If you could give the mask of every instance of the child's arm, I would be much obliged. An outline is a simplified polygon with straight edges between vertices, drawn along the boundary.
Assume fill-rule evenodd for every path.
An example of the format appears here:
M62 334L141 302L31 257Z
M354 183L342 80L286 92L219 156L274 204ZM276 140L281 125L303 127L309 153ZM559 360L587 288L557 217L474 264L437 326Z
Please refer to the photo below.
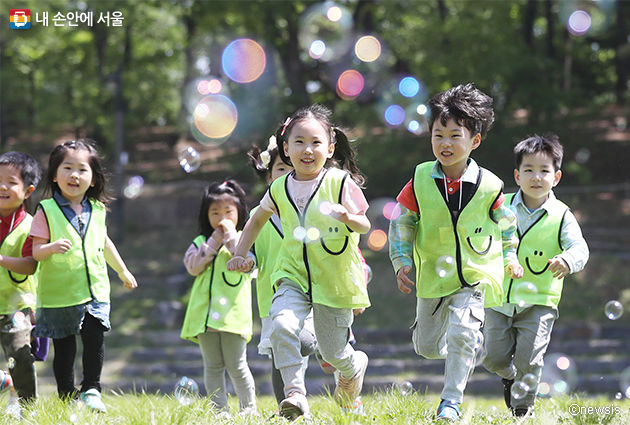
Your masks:
M247 257L247 253L255 241L261 230L267 221L271 217L273 213L265 210L260 208L250 217L243 230L233 258L227 262L227 269L231 271L237 271L246 272L250 271L253 266L253 262L251 258Z
M14 273L22 275L30 275L34 274L37 268L37 261L31 256L20 258L5 256L0 255L0 266Z
M33 236L33 258L37 261L43 261L48 259L54 254L64 254L71 248L72 244L71 240L65 239L60 239L53 242L49 242L48 240L35 236Z
M560 279L571 273L575 273L581 271L587 262L589 257L589 251L588 246L582 234L581 229L574 215L569 211L566 212L562 225L560 238L564 252L549 260L550 265L549 269L553 274L554 278Z
M125 287L129 289L133 289L137 287L137 283L135 277L130 273L117 250L114 244L108 236L106 236L105 252L104 253L105 259L108 265L117 272L119 277L123 282Z
M412 258L414 237L419 218L419 213L408 209L399 203L396 208L400 208L401 215L390 221L389 238L390 249L389 252L392 264L396 272L398 288L403 293L411 293L412 287L416 284L407 276L411 271L413 262Z
M352 214L341 204L332 204L330 216L343 223L353 231L362 234L367 233L371 227L370 221L364 213Z
M523 276L524 270L518 261L516 249L517 250L518 244L516 214L502 202L506 199L502 196L499 203L494 205L492 212L493 218L497 223L501 223L502 246L504 262L504 272L513 279L517 279Z

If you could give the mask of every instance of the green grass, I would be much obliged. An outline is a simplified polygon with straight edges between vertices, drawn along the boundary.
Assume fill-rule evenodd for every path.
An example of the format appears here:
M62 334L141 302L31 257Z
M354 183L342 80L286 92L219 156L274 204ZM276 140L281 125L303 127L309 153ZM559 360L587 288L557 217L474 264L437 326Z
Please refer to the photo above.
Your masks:
M274 416L277 405L271 396L259 397L258 402L259 417L240 417L237 413L237 399L230 397L231 419L219 419L208 398L197 398L189 406L182 406L170 395L152 395L139 393L127 394L108 391L102 396L110 413L103 414L90 411L75 404L62 402L55 395L44 395L32 406L24 411L24 419L18 423L43 425L74 424L123 424L128 425L183 424L289 424L287 420ZM461 424L492 424L525 423L529 425L580 424L628 424L630 417L630 401L601 398L585 398L574 396L540 400L536 409L535 417L524 421L513 418L505 408L502 399L467 397L462 408ZM309 396L313 424L434 424L435 409L439 401L439 395L415 393L403 396L397 390L391 390L363 395L366 415L343 415L330 398L323 396ZM13 424L19 421L0 414L0 424ZM576 405L583 413L571 414ZM299 423L309 423L300 419Z

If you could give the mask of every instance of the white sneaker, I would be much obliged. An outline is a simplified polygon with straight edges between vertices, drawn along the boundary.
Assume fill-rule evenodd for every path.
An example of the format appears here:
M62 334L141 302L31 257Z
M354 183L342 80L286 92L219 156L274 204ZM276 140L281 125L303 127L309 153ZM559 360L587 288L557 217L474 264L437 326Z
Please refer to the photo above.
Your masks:
M368 357L363 351L355 351L355 360L359 366L359 371L351 378L346 378L342 373L338 373L338 379L334 394L334 400L343 408L352 408L355 401L360 394L362 389L364 378L368 363Z
M342 413L347 414L361 415L365 415L364 406L362 402L360 397L357 397L352 404L351 407L341 407L341 409Z
M310 413L309 405L306 396L300 393L294 392L288 397L282 401L279 406L281 416L288 419L292 421L296 419L301 416L309 417Z
M10 397L9 401L5 407L4 412L4 414L12 417L16 419L22 419L22 410L19 401L20 400L16 397Z

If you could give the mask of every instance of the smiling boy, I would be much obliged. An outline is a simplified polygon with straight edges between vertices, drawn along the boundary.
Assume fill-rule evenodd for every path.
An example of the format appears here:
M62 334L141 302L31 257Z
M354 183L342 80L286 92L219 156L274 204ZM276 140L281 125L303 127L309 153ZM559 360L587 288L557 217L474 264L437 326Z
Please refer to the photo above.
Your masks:
M524 267L524 274L521 279L506 278L503 283L505 302L499 307L486 309L487 320L484 330L486 341L486 357L483 363L486 369L499 375L503 379L505 403L515 416L524 416L533 410L543 365L543 358L549 343L553 325L558 316L558 308L565 275L582 270L588 260L589 250L576 219L567 206L556 198L552 190L560 181L563 150L557 136L552 134L545 137L535 135L520 142L514 149L516 159L515 180L520 189L516 194L509 194L506 201L516 213L519 239L518 260ZM532 374L534 383L526 395L511 396L511 388L515 381L522 381L525 374Z
M522 267L517 263L514 215L504 205L503 184L500 179L470 158L471 151L477 148L493 121L492 99L470 84L456 86L435 96L429 102L431 113L429 121L432 149L437 161L423 163L417 166L412 180L403 188L397 199L402 214L390 224L390 257L395 270L399 289L410 294L415 283L408 277L413 262L416 266L417 296L416 318L412 327L414 348L418 354L430 359L446 358L445 382L436 418L453 421L459 418L464 389L475 365L475 361L483 336L480 330L484 321L484 306L495 306L501 303L504 272L513 277L522 276ZM455 268L451 270L440 265L444 259ZM497 223L505 223L502 229Z

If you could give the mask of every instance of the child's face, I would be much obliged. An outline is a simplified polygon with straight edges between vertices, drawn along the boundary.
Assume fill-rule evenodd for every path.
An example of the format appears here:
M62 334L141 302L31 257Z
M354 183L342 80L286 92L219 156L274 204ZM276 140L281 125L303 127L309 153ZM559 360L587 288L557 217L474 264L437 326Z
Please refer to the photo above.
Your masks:
M334 145L330 143L329 133L319 122L313 119L305 119L297 122L291 130L287 141L283 143L284 154L289 157L295 169L295 176L297 180L311 180L317 177L328 159L332 157L334 153Z
M233 199L230 195L225 194L220 197L211 204L209 208L208 215L209 222L213 229L217 229L223 220L227 219L233 222L235 226L238 224L238 209Z
M62 162L58 168L53 180L58 184L64 198L74 204L80 204L89 188L94 185L92 168L89 163L90 155L88 151L83 149L68 149Z
M0 217L7 217L15 212L34 191L34 185L26 186L21 176L21 171L13 165L0 165Z
M467 161L472 150L476 149L480 145L481 139L481 134L472 135L470 131L464 126L458 125L454 119L449 119L444 126L438 118L434 123L431 135L432 150L436 158L440 163L443 171L449 178L454 179L460 178L467 166Z
M559 183L562 174L560 170L555 171L551 156L543 152L523 155L522 162L518 169L514 171L515 180L518 186L521 188L525 205L529 208L537 208L545 202L551 189Z
M280 157L280 155L277 155L273 165L270 171L269 178L269 183L271 183L280 177L293 171L293 167L290 166L284 163Z

